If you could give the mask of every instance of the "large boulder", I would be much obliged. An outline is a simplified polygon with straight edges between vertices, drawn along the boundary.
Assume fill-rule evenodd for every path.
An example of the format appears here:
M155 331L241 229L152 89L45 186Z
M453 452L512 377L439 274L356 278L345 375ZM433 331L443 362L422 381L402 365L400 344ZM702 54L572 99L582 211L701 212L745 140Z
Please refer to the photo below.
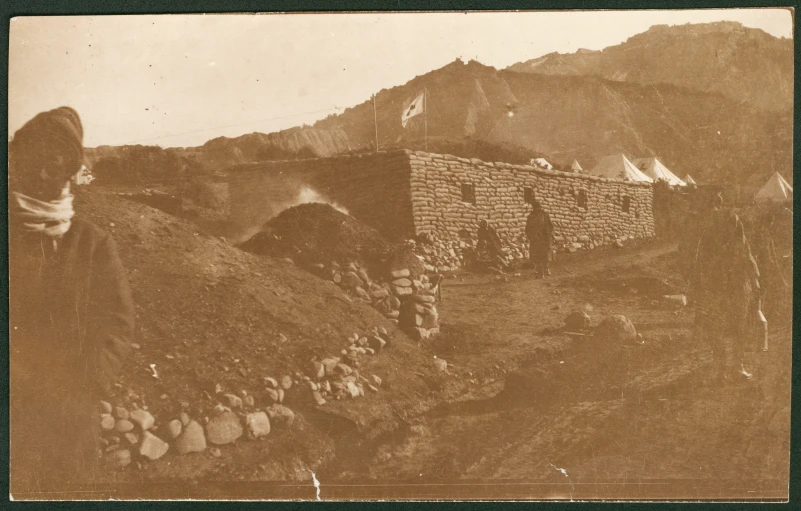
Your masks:
M175 442L175 446L180 454L186 454L194 452L201 452L205 450L207 445L203 427L197 422L191 419L187 425L183 427L181 434L177 438Z
M596 330L596 336L610 341L622 343L636 343L637 339L637 333L635 328L631 321L623 315L618 314L609 316L602 321Z
M218 445L224 445L236 441L243 433L243 429L239 419L232 411L225 411L210 420L206 427L206 438L210 443Z

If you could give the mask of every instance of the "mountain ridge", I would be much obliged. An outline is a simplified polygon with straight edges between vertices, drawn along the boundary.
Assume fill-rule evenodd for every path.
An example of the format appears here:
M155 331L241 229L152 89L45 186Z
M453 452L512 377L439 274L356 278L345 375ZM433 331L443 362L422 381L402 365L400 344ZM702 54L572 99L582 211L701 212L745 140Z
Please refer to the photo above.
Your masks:
M792 110L793 94L793 40L784 38L777 38L759 29L745 27L738 22L716 22L703 24L667 25L655 25L619 44L597 51L562 54L554 52L506 67L508 71L555 75L594 75L617 81L630 81L645 85L668 83L706 92L719 92L733 99L751 103L761 109L787 111Z

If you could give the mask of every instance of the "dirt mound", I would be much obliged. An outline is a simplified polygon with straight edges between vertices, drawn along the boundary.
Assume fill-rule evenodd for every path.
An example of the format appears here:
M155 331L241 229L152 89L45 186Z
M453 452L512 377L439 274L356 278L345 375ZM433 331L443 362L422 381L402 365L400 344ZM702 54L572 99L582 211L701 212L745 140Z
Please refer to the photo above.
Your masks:
M382 278L391 270L403 267L418 275L423 272L422 263L404 246L392 246L374 229L327 204L319 203L308 203L288 208L267 222L259 233L241 245L242 249L258 254L282 258L289 257L299 265L306 267L316 264L329 265L333 261L343 266L354 263L367 267L369 274L375 278Z
M109 232L118 245L133 290L137 316L136 348L126 364L112 404L133 400L150 411L159 420L168 419L182 410L199 419L209 416L224 392L256 396L257 407L265 390L264 378L306 373L312 358L339 354L355 331L361 335L373 327L384 327L394 340L381 356L363 358L362 375L378 374L384 382L380 391L359 400L333 401L318 409L306 402L286 403L299 414L298 426L289 432L276 431L257 444L244 442L222 449L221 459L209 455L179 456L171 452L158 461L145 463L146 470L127 469L118 476L129 482L166 478L177 480L218 478L225 481L242 476L251 479L309 478L308 471L332 455L333 443L326 432L315 426L314 416L338 417L355 428L397 420L395 409L416 409L427 404L421 395L430 395L429 383L437 378L426 354L372 307L346 298L340 289L284 261L250 254L208 235L189 222L99 188L78 191L76 208L80 215ZM376 249L375 237L347 226L340 228L352 233L348 240ZM414 374L431 374L434 379L427 382Z

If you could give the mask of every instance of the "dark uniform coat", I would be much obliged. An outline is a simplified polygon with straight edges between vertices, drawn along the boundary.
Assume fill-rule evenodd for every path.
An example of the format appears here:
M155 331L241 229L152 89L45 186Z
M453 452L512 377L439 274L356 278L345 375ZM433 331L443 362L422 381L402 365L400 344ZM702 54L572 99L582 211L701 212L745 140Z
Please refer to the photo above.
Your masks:
M109 390L132 343L135 313L125 272L117 253L113 239L91 223L76 218L55 247L52 239L35 232L21 232L10 222L9 243L9 284L10 308L9 321L10 385L11 489L22 497L28 492L61 490L68 488L73 480L91 478L96 465L95 429L97 422L96 402Z

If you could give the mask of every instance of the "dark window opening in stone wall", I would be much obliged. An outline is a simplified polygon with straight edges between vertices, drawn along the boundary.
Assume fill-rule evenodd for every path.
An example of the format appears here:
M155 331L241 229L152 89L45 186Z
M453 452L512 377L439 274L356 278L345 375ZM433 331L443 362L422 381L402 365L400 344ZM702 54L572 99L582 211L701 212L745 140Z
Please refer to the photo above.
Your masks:
M625 212L629 212L630 210L630 197L626 196L623 197L622 207L622 211Z
M577 205L582 208L587 208L588 201L587 197L587 193L586 190L579 190L576 200L577 200Z
M533 188L529 187L524 187L523 191L524 197L524 202L528 204L533 204L534 200L534 197Z
M475 185L473 184L463 183L461 186L462 201L467 203L476 204Z

